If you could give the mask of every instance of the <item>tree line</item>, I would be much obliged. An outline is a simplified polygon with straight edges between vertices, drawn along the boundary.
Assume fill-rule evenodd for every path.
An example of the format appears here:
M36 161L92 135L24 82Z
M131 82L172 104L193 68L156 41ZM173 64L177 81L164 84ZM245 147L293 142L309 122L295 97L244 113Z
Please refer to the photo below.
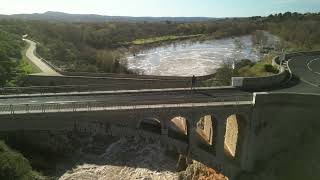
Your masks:
M9 33L0 29L0 87L8 85L10 85L13 80L14 82L20 73L20 70L18 64L22 57L21 54L21 47L23 46L23 42L19 36L15 34Z

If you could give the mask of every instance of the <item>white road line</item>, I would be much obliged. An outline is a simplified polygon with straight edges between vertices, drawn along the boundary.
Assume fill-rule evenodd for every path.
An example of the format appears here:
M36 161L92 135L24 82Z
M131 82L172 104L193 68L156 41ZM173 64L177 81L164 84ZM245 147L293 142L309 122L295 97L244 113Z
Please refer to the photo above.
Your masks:
M312 83L308 81L303 79L303 78L300 77L300 80L303 82L315 87L319 87L319 85L315 84ZM289 62L290 63L292 59L291 58L288 62L288 69L291 77L292 79L292 74L293 76L292 71L290 68ZM307 63L309 64L311 62ZM309 67L308 66L307 64L308 69Z
M315 84L303 79L304 78L300 78L300 80L310 85L315 87L319 87L319 85Z
M307 68L312 72L320 75L320 72L313 71L313 69L309 66L314 62L320 60L320 58L315 58L317 59L314 59L307 63Z

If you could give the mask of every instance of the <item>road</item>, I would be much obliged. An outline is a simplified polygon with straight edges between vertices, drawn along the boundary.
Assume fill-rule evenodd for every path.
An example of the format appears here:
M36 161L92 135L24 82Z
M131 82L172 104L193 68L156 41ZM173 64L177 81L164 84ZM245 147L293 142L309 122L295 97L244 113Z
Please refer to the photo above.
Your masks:
M29 44L29 47L26 52L26 55L28 59L42 71L43 72L37 74L46 75L60 75L60 74L56 72L56 71L43 61L37 57L34 53L36 49L36 43L32 41L27 39L22 39Z
M18 95L14 96L8 96L6 95L0 96L0 105L23 104L34 104L57 103L85 102L89 102L102 101L107 102L107 106L130 105L139 105L162 104L168 104L191 103L202 103L220 101L218 102L227 101L252 101L252 93L243 92L237 89L221 90L211 89L213 90L203 90L199 89L193 92L189 91L181 91L149 90L140 92L122 91L111 93L107 91L105 92L97 92L75 93L62 93L52 94L32 95L24 96L22 97Z
M285 89L280 90L278 91L286 92L307 93L312 93L319 94L320 92L320 55L310 55L306 56L298 56L290 58L287 63L289 68L294 76L298 77L301 80L295 86Z

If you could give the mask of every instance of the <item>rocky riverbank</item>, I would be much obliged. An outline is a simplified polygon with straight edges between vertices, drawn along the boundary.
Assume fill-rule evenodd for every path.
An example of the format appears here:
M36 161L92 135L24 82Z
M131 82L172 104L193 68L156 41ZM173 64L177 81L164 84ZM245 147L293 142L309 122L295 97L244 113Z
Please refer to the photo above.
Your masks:
M177 170L177 163L180 155L175 152L170 152L162 146L159 141L152 141L141 138L118 138L105 135L93 135L74 132L64 132L56 133L44 131L38 132L20 132L1 134L3 140L5 138L9 145L20 151L31 163L34 169L40 172L49 179L70 180L101 180L105 179L112 180L130 180L128 179L155 180L169 179L178 180L191 180L204 179L222 180L227 179L222 175L217 173L213 170L195 161L185 169Z

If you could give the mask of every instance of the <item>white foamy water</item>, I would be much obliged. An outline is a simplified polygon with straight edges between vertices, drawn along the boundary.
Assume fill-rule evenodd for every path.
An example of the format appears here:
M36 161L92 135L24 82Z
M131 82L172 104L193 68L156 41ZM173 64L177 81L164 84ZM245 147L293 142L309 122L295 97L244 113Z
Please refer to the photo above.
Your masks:
M140 140L120 139L120 140L112 144L108 147L103 155L101 155L100 161L95 164L84 164L79 166L74 169L69 171L59 178L59 180L130 180L134 179L137 180L165 180L169 179L172 180L178 179L178 173L174 171L176 161L170 158L165 155L165 149L161 146L159 142L150 143L146 143Z
M178 76L190 76L195 75L197 76L210 74L214 72L222 63L226 63L243 59L249 59L253 61L260 60L261 54L253 48L253 44L251 40L251 36L243 36L236 39L240 40L241 48L235 44L235 39L231 38L218 40L210 40L202 42L179 42L174 44L153 48L140 53L135 56L128 56L127 58L128 68L134 70L138 70L144 74L149 75Z

